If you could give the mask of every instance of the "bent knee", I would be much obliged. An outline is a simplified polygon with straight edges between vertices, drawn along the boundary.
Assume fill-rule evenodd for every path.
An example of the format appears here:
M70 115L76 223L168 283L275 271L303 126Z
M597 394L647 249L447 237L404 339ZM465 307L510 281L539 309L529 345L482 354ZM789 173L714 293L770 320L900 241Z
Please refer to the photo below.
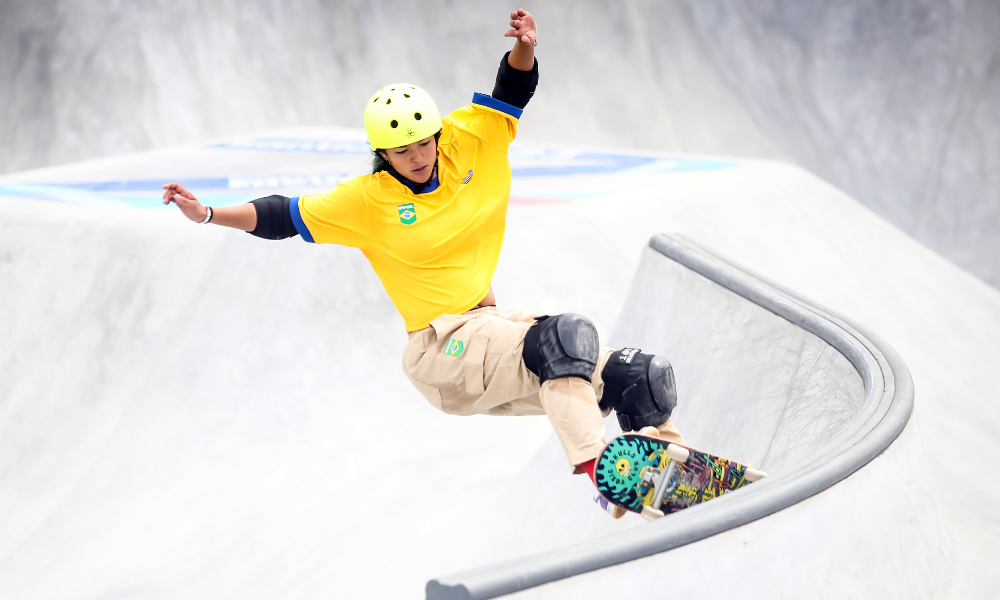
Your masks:
M559 315L539 317L527 332L524 342L523 359L528 370L537 375L542 385L549 380L570 377L578 377L590 383L599 355L599 340L596 326L584 316L573 313L564 313Z
M656 355L642 353L639 349L625 348L614 353L605 365L601 375L604 382L604 390L600 405L603 410L615 409L622 430L637 430L646 426L660 427L668 421L677 403L676 384L672 367L666 359Z

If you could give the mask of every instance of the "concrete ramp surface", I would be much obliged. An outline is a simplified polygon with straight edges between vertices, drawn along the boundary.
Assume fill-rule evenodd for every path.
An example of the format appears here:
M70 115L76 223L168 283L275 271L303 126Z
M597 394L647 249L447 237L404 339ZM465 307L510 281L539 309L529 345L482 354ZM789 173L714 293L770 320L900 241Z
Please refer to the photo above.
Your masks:
M801 504L808 522L826 507L842 510L835 533L817 545L817 523L809 527L786 515L737 529L826 490L885 452L909 420L913 398L912 379L898 355L885 343L844 320L721 261L683 239L658 236L650 241L614 336L675 360L674 368L687 376L678 382L679 397L688 399L674 414L679 421L694 423L689 435L721 454L760 466L770 476L739 491L657 521L638 531L630 531L497 567L480 569L430 582L429 598L486 598L641 558L645 560L616 569L615 577L590 576L553 584L525 595L552 598L581 594L641 595L648 587L648 573L671 580L712 581L721 573L753 572L739 585L742 597L880 596L907 589L912 598L932 588L943 561L938 549L944 544L936 511L928 500L926 478L918 463L888 458L818 500ZM835 584L787 577L790 565L860 568L879 560L890 546L903 567L914 574L907 582L842 580ZM853 540L896 521L877 542L857 549ZM711 545L659 554L717 534ZM901 481L920 490L919 494L899 493ZM864 502L863 518L849 517Z
M995 339L1000 339L1000 294L916 244L841 193L801 170L774 162L523 146L510 155L515 175L504 253L494 281L501 307L587 314L608 342L661 353L674 363L681 397L675 419L690 444L765 468L770 477L738 492L651 524L631 515L615 522L592 505L593 486L571 474L545 418L453 417L436 412L410 386L399 369L404 327L365 259L355 250L285 241L269 243L238 232L189 224L174 210L155 208L158 182L178 179L216 206L274 193L291 195L325 187L366 168L360 131L297 129L0 177L0 598L135 598L491 597L496 596L626 598L648 590L649 581L670 581L671 593L770 598L977 598L1000 584L986 562L1000 547L999 485L982 471L1000 459ZM962 493L952 493L944 482L961 481Z

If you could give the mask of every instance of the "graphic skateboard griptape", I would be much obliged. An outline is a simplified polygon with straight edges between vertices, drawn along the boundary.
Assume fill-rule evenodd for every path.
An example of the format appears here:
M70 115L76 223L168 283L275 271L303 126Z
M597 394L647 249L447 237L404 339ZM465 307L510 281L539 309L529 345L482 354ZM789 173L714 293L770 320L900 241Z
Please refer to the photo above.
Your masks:
M654 508L656 503L656 482L660 482L662 501L657 509L667 515L748 485L747 466L740 463L683 446L689 452L686 461L682 462L669 457L667 451L668 441L637 434L624 434L611 441L598 458L595 473L598 491L610 502L633 512L642 512L644 506Z

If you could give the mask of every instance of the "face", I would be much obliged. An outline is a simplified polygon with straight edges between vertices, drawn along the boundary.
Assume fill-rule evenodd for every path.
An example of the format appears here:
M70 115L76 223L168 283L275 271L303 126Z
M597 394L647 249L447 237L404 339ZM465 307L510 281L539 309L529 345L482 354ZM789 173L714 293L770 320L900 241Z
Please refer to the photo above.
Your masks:
M380 151L381 155L386 159L395 170L408 179L417 183L426 183L431 177L436 157L436 141L433 135L422 140L408 145Z

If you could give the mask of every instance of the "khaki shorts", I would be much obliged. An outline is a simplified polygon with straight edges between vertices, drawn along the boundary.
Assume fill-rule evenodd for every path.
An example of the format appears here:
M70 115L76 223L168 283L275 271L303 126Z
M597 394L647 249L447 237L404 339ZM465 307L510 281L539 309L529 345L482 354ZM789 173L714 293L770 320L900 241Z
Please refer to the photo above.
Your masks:
M432 321L429 327L409 334L402 361L403 371L419 392L438 410L455 415L547 415L572 466L597 457L607 442L602 412L598 405L603 389L601 371L614 349L602 346L597 367L590 383L581 378L573 377L550 380L540 387L538 377L526 368L522 357L523 341L526 333L537 315L524 310L512 310L502 314L494 307L483 307L458 315L444 315ZM682 444L683 439L669 420L660 427L662 437Z

